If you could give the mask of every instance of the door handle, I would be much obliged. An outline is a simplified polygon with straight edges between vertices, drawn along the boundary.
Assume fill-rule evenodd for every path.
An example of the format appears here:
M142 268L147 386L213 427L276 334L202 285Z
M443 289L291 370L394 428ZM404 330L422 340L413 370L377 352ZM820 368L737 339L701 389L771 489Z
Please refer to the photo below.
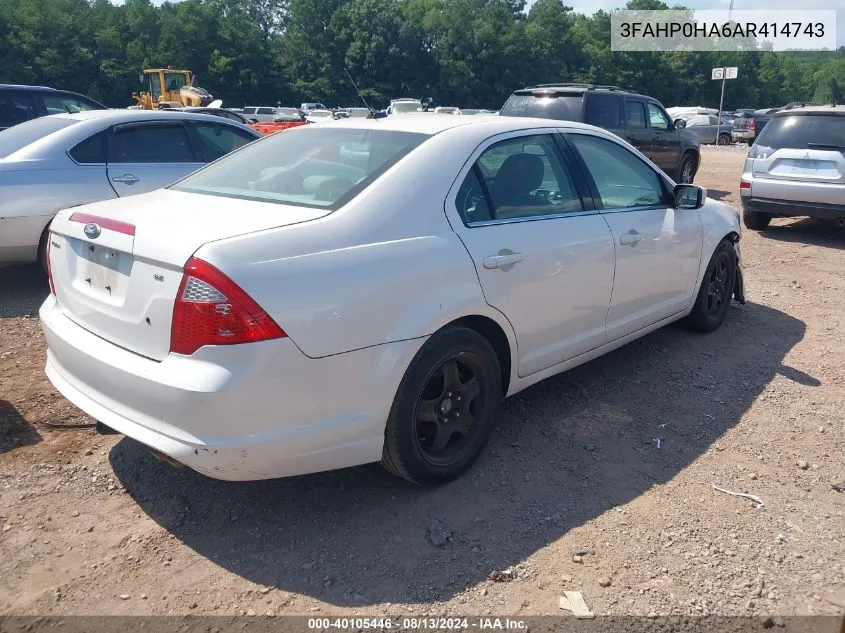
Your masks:
M118 176L112 177L112 181L115 182L127 184L131 185L137 183L140 179L134 175L129 173L121 175L123 176Z
M487 269L492 269L499 268L517 263L523 260L523 254L511 252L509 253L502 253L497 255L484 257L483 260L483 266Z
M628 233L624 234L620 237L619 241L621 245L634 245L643 239L643 237L640 233L633 229L631 229Z

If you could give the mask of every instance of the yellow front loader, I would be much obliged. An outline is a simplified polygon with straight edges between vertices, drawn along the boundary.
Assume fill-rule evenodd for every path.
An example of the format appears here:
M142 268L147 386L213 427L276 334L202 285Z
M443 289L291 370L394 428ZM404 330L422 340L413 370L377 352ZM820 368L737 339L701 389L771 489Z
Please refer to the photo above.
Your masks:
M131 95L141 109L158 109L208 106L214 97L205 90L194 85L197 78L188 70L176 70L169 67L165 69L146 69L140 77L144 89Z

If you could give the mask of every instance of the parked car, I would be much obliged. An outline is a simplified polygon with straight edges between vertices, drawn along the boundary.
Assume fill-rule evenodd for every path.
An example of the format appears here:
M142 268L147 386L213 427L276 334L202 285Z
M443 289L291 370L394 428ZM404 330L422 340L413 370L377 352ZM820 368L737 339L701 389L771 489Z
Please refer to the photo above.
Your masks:
M210 115L228 119L239 123L243 125L248 125L255 122L254 120L232 110L220 108L202 107L188 107L184 108L171 108L171 110L185 112Z
M752 114L745 114L734 119L732 123L732 140L735 142L745 142L749 145L753 144L756 137L764 128L770 120L772 115L779 110L777 108L755 110Z
M422 100L411 98L401 98L391 100L386 112L388 116L420 112L424 112L424 106Z
M32 119L59 113L68 113L92 110L106 110L106 106L88 97L77 93L40 86L35 86L0 84L0 131Z
M681 116L686 122L686 129L696 136L700 144L710 144L727 145L732 142L732 125L723 119L721 125L719 125L719 118L715 115L709 115L693 114L695 115Z
M33 120L0 132L0 264L44 261L47 245L47 226L56 212L61 209L112 198L122 198L162 187L258 137L258 132L222 118L179 111L97 110L72 114L54 115Z
M323 123L335 120L334 114L328 110L312 110L306 117L306 121L310 123Z
M496 113L492 110L480 109L462 109L461 111L463 115L491 115Z
M617 87L586 84L546 84L515 91L500 110L500 116L524 116L582 122L608 129L636 147L677 182L691 183L700 164L699 142L694 134L683 129L686 124L682 119L671 120L660 102L650 97L630 92Z
M246 106L243 110L243 115L255 123L270 123L274 121L278 111L281 108L273 107Z
M457 107L443 106L435 107L433 112L436 114L440 114L461 115L462 111Z
M745 227L755 230L761 230L767 227L773 217L806 216L834 221L845 227L845 106L816 106L781 111L775 114L750 148L741 179L740 192Z
M303 121L306 119L298 109L291 107L281 107L276 109L274 118L274 122L294 122Z
M349 113L349 118L368 118L371 113L369 109L362 107L350 107L345 109Z
M583 124L508 117L429 116L341 120L333 125L308 125L267 137L160 191L61 211L50 227L51 292L39 311L48 346L46 373L58 391L101 423L213 478L247 480L296 475L380 461L390 471L417 483L432 484L454 479L473 464L489 437L502 398L682 318L692 328L710 332L722 324L732 295L743 301L738 212L694 185L676 184L634 148L610 132Z
M321 103L311 102L306 103L302 103L299 109L306 113L306 114L314 110L329 110L325 105Z

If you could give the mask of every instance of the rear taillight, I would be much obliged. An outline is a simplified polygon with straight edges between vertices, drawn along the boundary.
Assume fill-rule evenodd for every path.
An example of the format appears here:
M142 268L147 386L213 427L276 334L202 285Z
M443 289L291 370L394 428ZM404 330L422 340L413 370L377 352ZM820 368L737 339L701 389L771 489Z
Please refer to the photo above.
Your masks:
M212 265L198 258L191 258L184 267L184 273L174 305L170 352L189 355L204 345L227 345L253 342L285 337L285 333L260 306L229 278Z
M752 132L754 132L756 129L756 122L752 119L749 123L747 129Z
M740 190L751 190L751 181L741 180L740 183Z
M50 258L51 258L52 236L52 232L48 231L47 238L46 236L47 241L45 253L45 263L50 291L52 295L56 295L53 279L52 270Z

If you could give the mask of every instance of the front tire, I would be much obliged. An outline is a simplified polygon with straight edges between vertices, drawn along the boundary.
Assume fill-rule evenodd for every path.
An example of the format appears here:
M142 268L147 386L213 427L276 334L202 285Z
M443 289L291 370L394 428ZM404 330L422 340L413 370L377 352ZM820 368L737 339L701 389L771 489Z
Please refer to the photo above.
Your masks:
M736 278L737 257L733 246L728 240L723 240L712 256L704 275L693 309L690 314L685 320L685 325L691 329L707 333L714 331L721 325L724 320L733 294Z
M692 184L694 177L696 165L696 159L690 154L685 154L682 160L678 172L679 176L678 183Z
M445 483L459 476L470 467L485 446L493 427L502 397L502 381L500 365L495 352L489 341L475 330L453 325L435 333L416 354L398 388L387 423L381 464L387 470L414 483L431 485Z
M747 229L758 231L763 230L768 227L773 216L770 214L747 210L743 210L743 223Z

